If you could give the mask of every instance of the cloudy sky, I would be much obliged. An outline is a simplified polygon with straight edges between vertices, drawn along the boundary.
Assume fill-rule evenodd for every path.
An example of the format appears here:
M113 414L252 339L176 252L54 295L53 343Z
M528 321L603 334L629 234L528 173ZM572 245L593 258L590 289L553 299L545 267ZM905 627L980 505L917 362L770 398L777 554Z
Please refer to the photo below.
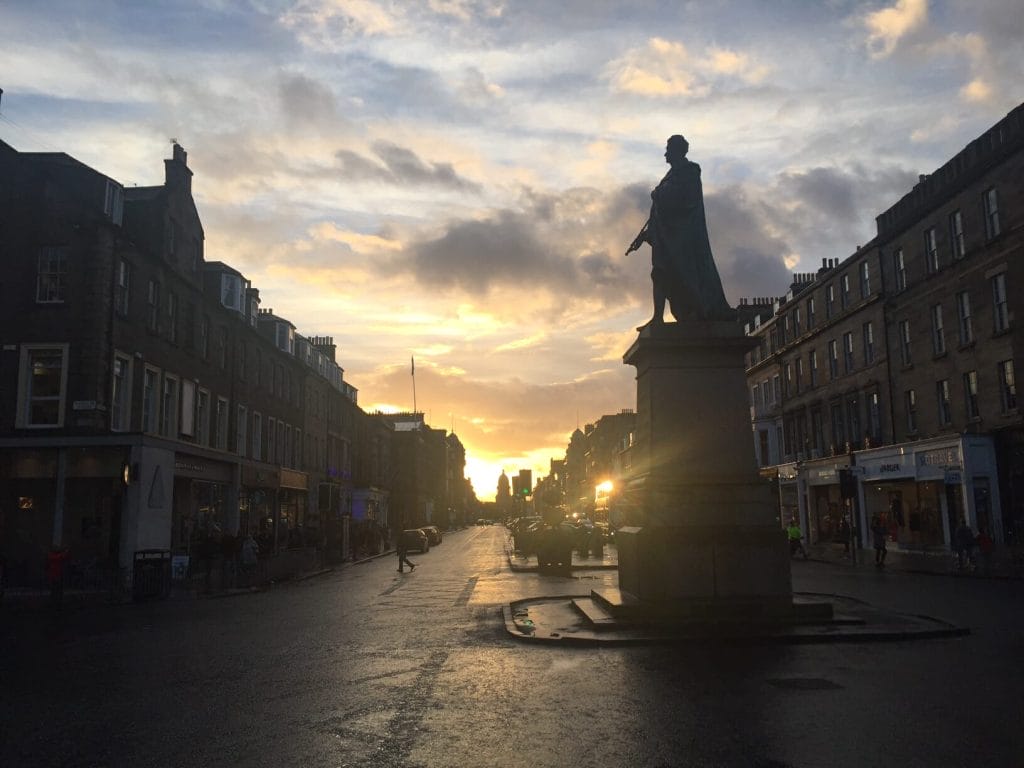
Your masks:
M467 447L469 474L480 498L492 498L499 471L531 467L542 477L576 426L635 405L634 373L620 359L650 312L649 249L622 256L647 214L650 191L664 173L664 138L683 132L702 168L712 245L729 299L784 294L794 271L813 271L824 258L844 258L874 235L874 217L1024 98L1024 18L1017 0L729 0L612 2L608 0L217 0L169 2L2 0L0 138L23 151L63 151L127 185L160 184L172 136L187 150L209 258L228 262L260 288L264 306L293 321L303 335L333 335L346 378L358 388L363 408L412 409L410 357L416 355L417 405L434 427L454 428Z

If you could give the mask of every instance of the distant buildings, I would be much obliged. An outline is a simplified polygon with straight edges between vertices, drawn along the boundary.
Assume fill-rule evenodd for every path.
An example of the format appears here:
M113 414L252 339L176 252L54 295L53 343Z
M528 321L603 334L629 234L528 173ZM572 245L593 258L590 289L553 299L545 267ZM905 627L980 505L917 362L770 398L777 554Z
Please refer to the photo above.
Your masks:
M75 569L106 572L127 583L138 550L162 550L174 555L177 576L187 574L200 552L231 558L241 536L251 533L258 538L268 575L348 557L354 544L364 551L379 549L397 524L463 523L472 493L463 478L465 457L459 438L423 425L421 414L411 433L399 418L365 414L337 361L332 337L303 337L290 321L261 306L260 292L232 266L204 258L204 232L193 200L186 152L175 143L162 186L127 188L62 153L20 153L0 141L0 244L7 268L0 290L0 549L11 583L39 583L48 549L67 546Z
M784 298L744 306L750 335L759 343L747 360L755 451L766 476L778 480L783 518L798 517L812 543L828 544L836 538L841 517L851 513L865 543L870 519L878 514L899 546L909 549L946 548L961 516L976 530L986 528L997 540L1016 541L1024 534L1024 424L1017 395L1016 374L1024 344L1024 228L1024 104L919 183L904 198L877 217L877 236L843 260L825 260L817 273L797 275Z

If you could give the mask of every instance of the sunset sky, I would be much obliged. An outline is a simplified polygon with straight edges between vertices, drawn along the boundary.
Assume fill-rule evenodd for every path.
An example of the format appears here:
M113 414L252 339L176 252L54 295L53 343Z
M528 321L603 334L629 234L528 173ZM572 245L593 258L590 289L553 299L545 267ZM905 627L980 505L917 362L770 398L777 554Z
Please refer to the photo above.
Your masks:
M129 186L160 184L173 137L187 150L209 259L230 263L260 289L264 306L291 320L303 335L333 335L346 379L358 388L363 409L412 409L410 358L416 356L416 402L432 426L455 430L467 448L467 471L481 500L493 498L499 471L533 467L535 478L547 474L549 458L560 458L575 427L635 405L634 371L620 359L650 312L649 248L624 258L623 251L647 217L650 191L664 173L664 140L683 132L702 170L712 244L729 300L786 293L792 272L815 270L824 258L844 258L874 235L874 217L1024 99L1024 19L1019 0L857 2L833 0L611 2L606 0L349 0L153 2L3 0L0 4L0 138L22 151L62 151Z

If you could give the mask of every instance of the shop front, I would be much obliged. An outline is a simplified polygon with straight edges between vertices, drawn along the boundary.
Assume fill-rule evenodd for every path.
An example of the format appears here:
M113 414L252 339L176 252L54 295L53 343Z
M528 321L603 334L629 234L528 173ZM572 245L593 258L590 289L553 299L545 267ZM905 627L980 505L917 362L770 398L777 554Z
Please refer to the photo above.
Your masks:
M856 463L862 473L859 477L865 518L870 521L877 516L889 531L889 538L903 550L947 549L961 518L976 532L983 528L999 542L1002 530L995 453L990 437L973 435L939 438L857 452Z
M849 460L845 456L840 459L833 458L803 463L800 471L807 489L807 539L810 544L831 544L842 540L841 525L844 516L849 514L848 505L841 496L839 471L848 468Z

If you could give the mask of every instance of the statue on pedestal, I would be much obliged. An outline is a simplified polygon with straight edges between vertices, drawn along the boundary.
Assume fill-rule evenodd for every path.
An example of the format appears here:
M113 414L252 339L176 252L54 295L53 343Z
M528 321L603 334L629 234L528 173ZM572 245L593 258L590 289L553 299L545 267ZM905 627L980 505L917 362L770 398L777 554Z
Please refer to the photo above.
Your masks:
M627 255L647 242L652 248L654 314L650 324L662 324L666 299L675 320L734 320L735 313L726 300L710 246L704 208L700 167L686 158L689 144L682 135L672 135L666 143L665 160L672 167L651 194L652 204L649 219L627 250Z

